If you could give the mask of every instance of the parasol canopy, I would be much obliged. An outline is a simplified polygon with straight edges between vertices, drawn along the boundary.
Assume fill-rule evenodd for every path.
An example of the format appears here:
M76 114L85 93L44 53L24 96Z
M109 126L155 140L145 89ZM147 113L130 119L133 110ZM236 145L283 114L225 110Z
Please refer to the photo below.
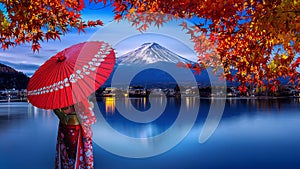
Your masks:
M98 89L109 77L115 65L115 55L114 51L110 45L104 42L91 41L77 44L65 49L53 56L42 65L34 74L29 81L27 89L27 97L30 103L38 108L47 109L54 109L66 107L82 101Z

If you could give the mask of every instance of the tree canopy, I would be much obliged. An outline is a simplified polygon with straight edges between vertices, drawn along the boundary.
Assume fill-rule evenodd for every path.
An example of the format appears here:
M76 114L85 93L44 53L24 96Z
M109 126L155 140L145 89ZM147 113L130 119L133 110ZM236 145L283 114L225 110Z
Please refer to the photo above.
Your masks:
M102 25L101 20L84 22L81 17L81 11L87 3L97 3L106 6L111 6L115 14L114 20L124 19L128 19L137 30L146 31L150 24L160 27L165 23L171 20L181 18L191 21L193 25L183 22L180 25L186 33L190 35L191 41L194 42L194 49L197 51L199 60L197 65L185 65L199 72L204 68L212 66L216 69L220 67L224 69L224 77L228 80L238 80L241 84L240 89L245 90L247 85L268 85L272 90L276 90L276 86L280 84L279 77L289 77L292 83L300 80L299 73L296 69L300 63L300 2L295 0L175 0L91 0L88 2L81 0L51 0L46 1L42 0L0 0L0 22L1 20L0 40L3 49L16 45L30 42L34 51L39 49L40 45L40 41L52 39L59 39L61 35L66 33L71 28L76 28L81 31L90 26Z

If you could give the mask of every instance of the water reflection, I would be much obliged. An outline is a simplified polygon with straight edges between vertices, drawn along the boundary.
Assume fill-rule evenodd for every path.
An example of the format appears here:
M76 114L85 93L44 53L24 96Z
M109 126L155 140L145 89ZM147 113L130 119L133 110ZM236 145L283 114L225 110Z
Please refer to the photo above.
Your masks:
M99 101L98 104L101 114L105 115L106 121L110 124L112 128L123 134L127 135L131 137L140 138L151 137L160 134L169 128L173 124L176 119L181 105L181 99L170 98L166 100L161 97L155 97L151 98L151 103L149 98L131 98L127 97L123 98L107 97ZM137 115L147 117L152 113L158 113L159 116L157 118L153 119L154 121L147 123L138 123L130 119L129 115ZM184 108L182 109L188 110L195 106L197 98L193 97L188 97L183 100L182 105ZM133 111L132 108L136 109L137 113ZM166 103L166 108L162 109L164 105ZM126 111L125 114L121 112L119 111Z
M145 110L149 109L150 105L149 99L145 97L143 98L131 98L127 97L121 98L109 97L105 97L103 101L104 101L104 103L106 115L111 115L115 114L116 110L116 104L120 105L124 105L122 106L125 107L126 110L130 110L130 107L131 105L136 109L140 111L147 111ZM154 104L158 106L160 105Z
M28 118L39 119L37 118L41 119L39 118L45 119L49 119L55 117L53 111L51 110L40 109L36 107L31 104L29 104L25 107L27 107L27 112L23 112L26 113L27 113Z
M285 109L286 106L294 107L298 106L300 102L300 98L227 98L226 103L226 107L232 109L240 109L241 112L248 112L249 109L254 112L264 113L268 112L271 113L278 112L282 112L279 110Z
M94 143L95 169L128 168L142 168L149 169L156 168L160 169L167 168L239 168L299 168L300 164L299 158L300 142L299 130L300 126L300 98L268 99L228 98L221 122L216 131L205 144L199 144L197 140L211 103L212 99L200 99L200 107L196 123L191 131L180 144L164 154L152 158L138 159L124 158L109 153ZM52 112L34 108L29 103L0 103L0 168L11 168L54 169L55 148L58 120ZM159 135L167 130L174 124L181 106L186 107L187 112L196 105L200 98L183 98L183 100L172 98L168 99L166 109L159 118L150 123L140 124L132 122L120 115L117 109L106 109L106 102L104 97L98 104L104 118L115 131L126 136L140 139L142 147L147 147L153 150L158 148L156 144L167 145L172 141L174 136L170 135L165 141L155 142L145 138ZM144 111L151 107L148 99L121 99L117 98L108 107L113 108L120 102L126 105L132 104ZM108 145L112 146L114 141L117 145L116 149L125 150L129 145L119 140L110 132L103 133L95 129L93 134L101 136ZM140 151L140 147L133 141L134 150ZM182 125L177 128L177 132L186 126ZM160 105L160 98L153 102ZM106 111L115 113L107 116Z
M237 108L239 113L246 112L250 111L263 113L264 112L275 112L273 111L279 112L284 106L288 105L292 107L298 106L300 102L300 98L269 99L261 98L262 99L250 98L226 98L226 108L224 109L230 110L235 112ZM149 98L143 97L145 98L131 98L127 97L121 98L110 97L106 97L101 101L100 105L104 105L105 109L104 111L106 115L113 115L116 113L120 113L116 110L116 106L119 105L126 111L132 111L132 107L141 112L144 112L154 107L158 108L164 105L162 97L157 97L153 99L151 104ZM209 111L209 107L215 99L200 98L194 97L185 97L184 99L172 98L168 98L167 101L168 105L172 105L173 109L175 110L180 108L180 106L185 106L187 110L194 107L198 102L199 98L201 104L205 106L198 111L201 113ZM38 114L37 109L33 107L35 116ZM9 113L9 107L8 110Z
M196 104L199 104L199 101L196 101L199 99L195 97L187 97L186 100L186 102L183 102L186 104L187 110L189 110L193 108L193 106L194 108Z
M39 116L38 112L39 114L39 109L37 107L33 107L33 112L34 118L37 118ZM32 105L31 104L31 106L32 106Z
M160 134L169 128L173 124L177 117L180 109L184 111L183 114L188 115L188 111L192 110L198 104L199 107L199 98L193 97L187 97L183 99L173 98L169 98L164 101L164 97L155 97L151 98L151 103L149 98L131 98L127 97L123 98L107 97L102 101L98 102L99 108L101 113L106 116L106 121L114 128L120 132L131 137L142 138L152 136L150 137ZM127 111L128 114L132 114L136 113L130 108L134 107L141 116L146 116L150 114L144 114L145 112L152 114L154 109L154 113L160 113L158 118L148 123L138 123L128 118L127 119L128 115L124 115L120 110L115 107L119 107L123 111ZM163 102L167 102L165 109L160 109L165 103ZM156 112L160 110L162 112ZM152 111L148 111L151 109ZM188 118L188 116L185 117ZM189 121L186 122L189 123Z
M131 110L130 107L132 106L139 111L144 112L142 111L146 111L152 107L160 107L164 105L165 99L164 97L154 97L153 96L151 104L148 97L135 98L123 97L125 98L105 97L104 99L99 101L104 101L104 103L106 115L112 115L116 113L116 105L123 105L121 106L125 108L125 110ZM198 98L196 97L186 97L183 103L186 108L189 109L195 106L196 102ZM181 99L179 98L168 98L167 101L170 105L171 104L176 107L179 108L181 104Z
M125 108L129 109L131 105L135 108L140 111L145 111L149 109L150 107L150 105L149 98L145 97L137 98L133 98L125 97L124 99L120 99L117 104L124 104L125 106ZM159 106L158 104L157 106Z
M127 157L147 157L167 151L180 142L189 132L191 128L192 128L197 117L197 113L199 108L199 102L197 106L197 98L182 98L180 102L180 107L175 105L179 103L176 98L156 97L151 97L149 98L117 98L116 101L117 108L113 116L105 116L103 120L103 116L98 116L98 123L94 127L94 138L95 142L101 144L103 148L111 152L118 152L117 154L122 154ZM141 121L132 120L135 116L141 116L137 119ZM130 107L134 107L139 112L136 112ZM157 114L155 116L151 116L153 112ZM146 118L150 117L155 117L150 120ZM120 111L120 107L125 113ZM122 109L124 108L129 108L126 110ZM134 113L134 117L130 116ZM101 109L101 102L99 108ZM101 113L107 115L107 113Z
M116 100L115 97L105 97L105 111L107 115L114 114L115 112L115 104Z
M8 120L8 121L12 120L16 118L20 118L27 115L27 111L24 111L24 107L26 110L28 105L27 103L19 103L11 102L8 102L4 103L0 103L0 119L4 120Z

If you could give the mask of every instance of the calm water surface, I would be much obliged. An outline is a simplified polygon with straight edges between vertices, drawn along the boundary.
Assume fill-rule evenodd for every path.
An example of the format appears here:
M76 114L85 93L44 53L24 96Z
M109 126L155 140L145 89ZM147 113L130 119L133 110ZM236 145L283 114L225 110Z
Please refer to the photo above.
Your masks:
M169 169L203 169L244 168L279 169L300 169L300 99L227 99L223 115L218 127L211 137L203 144L198 143L198 138L209 111L212 99L187 98L179 100L173 98L167 99L165 111L156 119L149 123L137 123L122 116L115 105L120 104L127 106L131 104L140 111L146 111L152 108L158 108L163 105L162 100L158 98L150 104L149 100L143 98L125 99L104 98L97 102L101 113L96 116L103 117L114 130L129 137L138 138L145 138L158 135L169 129L174 123L179 114L179 110L182 105L187 112L201 102L197 118L191 130L183 140L169 151L152 157L144 158L127 158L109 152L100 145L94 144L95 169L139 169L144 168ZM58 121L55 115L50 111L38 109L26 103L0 103L0 169L54 169L55 149ZM97 130L93 130L95 137L100 137L107 141L115 142L119 139L108 133L101 133ZM118 148L128 151L128 147L120 141ZM145 146L155 149L154 145L146 142Z

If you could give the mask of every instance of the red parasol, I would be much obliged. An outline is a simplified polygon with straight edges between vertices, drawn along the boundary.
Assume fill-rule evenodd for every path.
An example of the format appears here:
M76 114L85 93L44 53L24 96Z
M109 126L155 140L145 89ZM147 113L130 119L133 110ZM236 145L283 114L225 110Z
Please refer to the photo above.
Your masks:
M74 45L58 53L45 62L34 74L31 78L27 88L27 97L31 104L37 107L45 109L55 109L69 106L79 102L85 99L99 88L109 77L115 65L115 54L111 46L104 42L86 42Z

